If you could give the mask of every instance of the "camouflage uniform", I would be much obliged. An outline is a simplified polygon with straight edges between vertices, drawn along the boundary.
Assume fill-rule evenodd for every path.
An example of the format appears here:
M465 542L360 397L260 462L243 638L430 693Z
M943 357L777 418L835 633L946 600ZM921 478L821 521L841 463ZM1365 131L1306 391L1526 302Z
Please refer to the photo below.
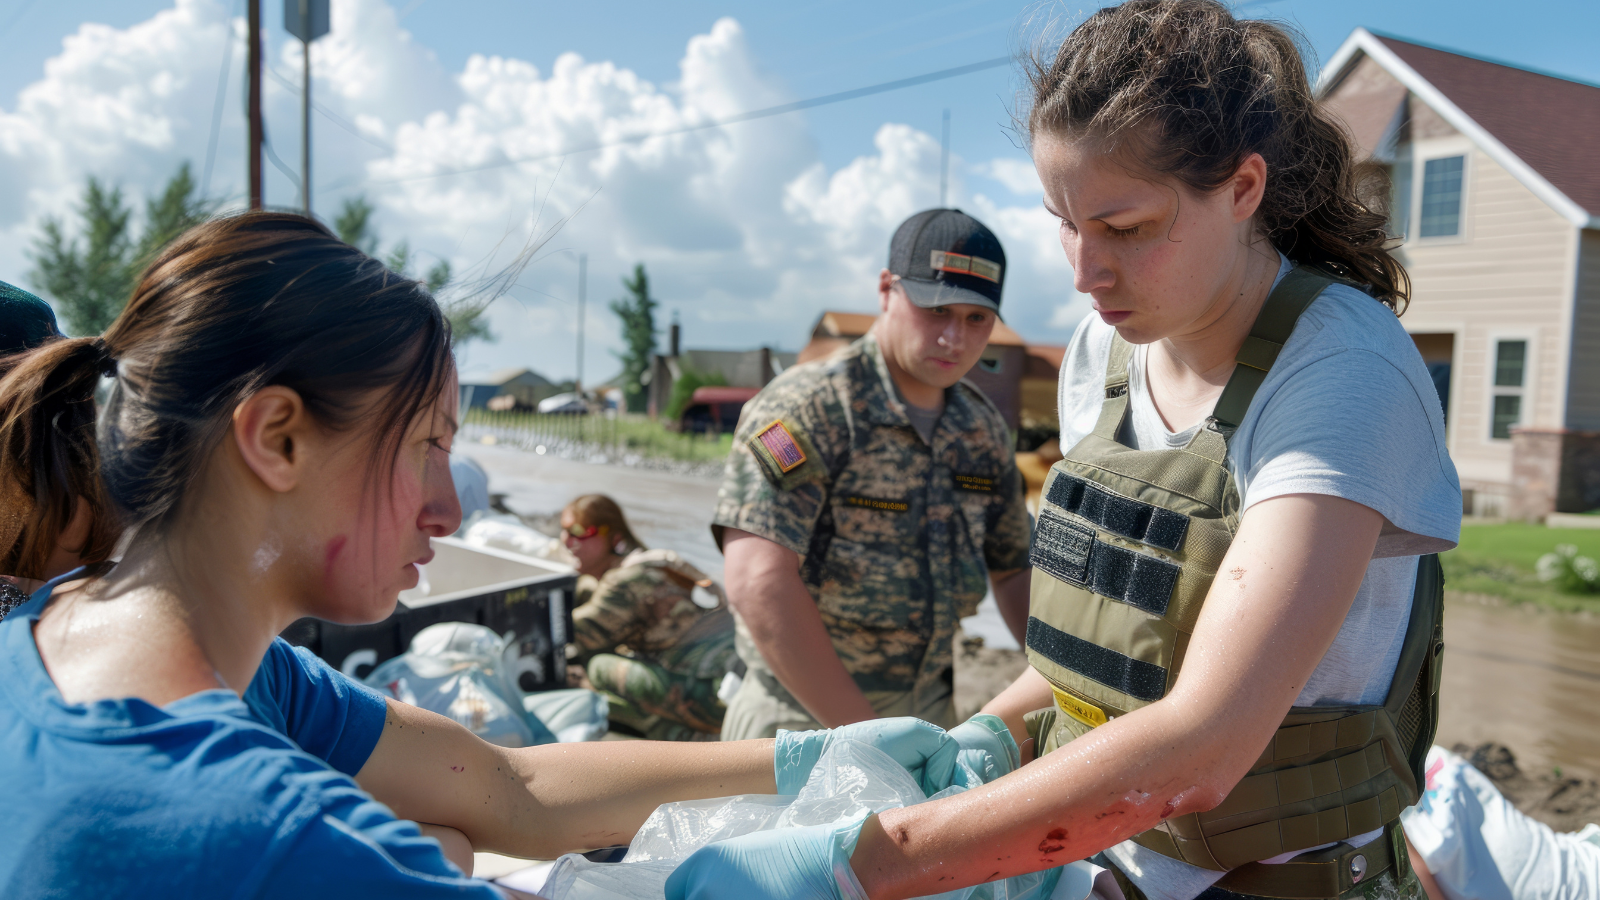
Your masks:
M738 661L733 647L733 621L719 587L679 555L667 550L636 551L599 579L581 579L573 619L577 660L587 663L588 680L609 699L611 720L627 725L652 738L680 740L705 739L719 732L725 708L716 695L723 676ZM695 605L690 594L697 583L719 596L716 610Z
M869 335L826 360L791 368L746 405L720 492L712 531L720 543L724 528L736 528L776 542L802 557L801 578L815 599L839 659L880 715L916 715L945 726L954 724L952 640L960 618L972 614L987 591L987 573L1025 568L1032 530L1009 432L1000 414L979 391L965 381L946 391L945 407L929 446L911 425L873 336ZM749 671L724 720L723 740L771 736L780 728L820 727L772 674L740 621L737 648Z

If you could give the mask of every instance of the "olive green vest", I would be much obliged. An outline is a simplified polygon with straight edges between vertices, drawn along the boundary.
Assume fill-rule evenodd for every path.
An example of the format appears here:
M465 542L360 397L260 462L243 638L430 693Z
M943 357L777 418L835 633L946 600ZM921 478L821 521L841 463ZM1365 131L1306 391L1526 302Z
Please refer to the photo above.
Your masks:
M1300 267L1285 276L1266 301L1211 417L1182 450L1133 450L1116 440L1127 413L1130 344L1114 339L1098 425L1053 467L1043 492L1032 554L1032 598L1026 640L1030 663L1054 685L1057 706L1034 719L1043 755L1111 718L1160 700L1175 685L1200 610L1239 524L1241 497L1225 463L1228 443L1300 315L1332 280ZM1418 799L1424 760L1436 729L1438 677L1442 651L1442 578L1436 556L1423 556L1419 568L1410 621L1390 695L1383 705L1293 708L1248 774L1214 810L1174 818L1134 839L1147 848L1203 868L1230 871L1255 861L1360 835L1390 823ZM1234 891L1259 893L1260 882L1238 883L1237 871L1223 881ZM1255 866L1282 882L1301 866ZM1334 896L1319 889L1270 896Z

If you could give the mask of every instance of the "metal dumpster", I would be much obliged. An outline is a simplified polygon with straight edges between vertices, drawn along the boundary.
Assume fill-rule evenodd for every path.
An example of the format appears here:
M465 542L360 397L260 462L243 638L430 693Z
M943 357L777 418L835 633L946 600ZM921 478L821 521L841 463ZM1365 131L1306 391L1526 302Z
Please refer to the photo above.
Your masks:
M306 647L344 673L358 679L369 673L376 665L405 651L418 631L440 622L454 621L479 623L501 634L512 633L517 649L518 686L528 692L565 688L566 645L571 633L571 604L577 572L559 564L498 550L472 546L451 537L432 541L436 556L425 568L426 594L421 587L401 593L395 612L382 622L365 625L341 625L310 618L300 619L281 634L288 642Z

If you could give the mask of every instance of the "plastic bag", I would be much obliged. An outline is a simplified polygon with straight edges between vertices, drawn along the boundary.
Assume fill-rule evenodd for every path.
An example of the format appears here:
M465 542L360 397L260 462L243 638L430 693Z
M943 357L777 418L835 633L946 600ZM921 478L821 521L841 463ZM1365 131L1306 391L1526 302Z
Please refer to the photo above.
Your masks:
M522 692L512 679L515 646L486 627L470 623L448 622L427 627L415 636L407 652L380 665L363 680L369 686L400 701L450 717L488 742L509 748L556 742L554 734L536 717L525 712Z
M496 549L571 566L575 562L560 540L548 536L530 527L513 515L480 512L469 519L458 533L464 542L474 546Z
M609 708L605 697L595 691L581 688L546 691L529 694L523 699L523 710L539 719L555 734L558 741L563 743L601 740L609 729Z
M963 789L955 786L927 799L909 773L885 753L861 742L836 741L820 758L798 797L750 795L663 804L640 827L622 863L594 863L577 854L564 855L551 869L541 893L550 900L652 900L663 897L666 880L681 861L706 844L770 828L795 827L839 821L864 809L879 812L960 793ZM939 900L1046 900L1060 875L1050 870L936 895Z

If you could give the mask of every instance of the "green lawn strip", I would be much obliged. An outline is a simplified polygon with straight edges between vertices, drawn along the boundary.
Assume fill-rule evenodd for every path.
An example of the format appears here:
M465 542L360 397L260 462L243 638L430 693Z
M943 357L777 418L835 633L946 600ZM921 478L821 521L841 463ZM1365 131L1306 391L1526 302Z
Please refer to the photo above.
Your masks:
M1600 594L1577 594L1563 592L1538 580L1534 570L1537 560L1560 544L1570 544L1578 548L1578 553L1600 559L1600 529L1554 529L1527 523L1516 522L1493 524L1463 524L1459 548L1441 556L1448 591L1493 595L1513 603L1532 603L1560 611L1600 611Z

